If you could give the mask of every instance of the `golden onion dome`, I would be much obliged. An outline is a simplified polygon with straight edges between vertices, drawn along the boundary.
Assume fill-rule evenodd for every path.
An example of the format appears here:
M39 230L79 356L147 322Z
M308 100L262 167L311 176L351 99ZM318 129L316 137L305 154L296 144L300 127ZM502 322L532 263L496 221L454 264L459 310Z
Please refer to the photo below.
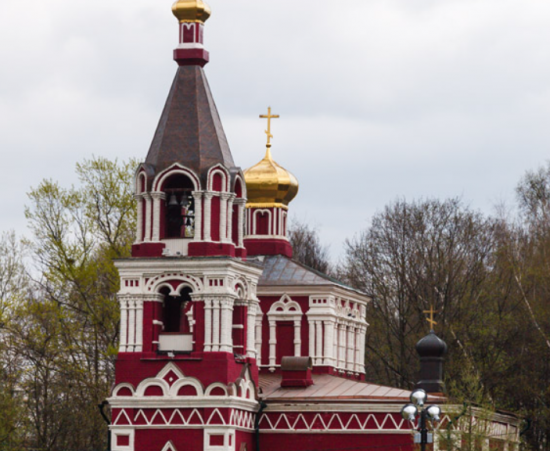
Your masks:
M247 207L266 208L276 207L287 208L288 204L294 199L298 192L299 186L298 182L294 175L276 163L272 158L270 149L272 145L268 144L265 157L259 163L245 171L244 175L247 188L248 198Z
M202 0L177 0L172 7L172 12L181 23L197 22L204 23L211 16L211 8Z

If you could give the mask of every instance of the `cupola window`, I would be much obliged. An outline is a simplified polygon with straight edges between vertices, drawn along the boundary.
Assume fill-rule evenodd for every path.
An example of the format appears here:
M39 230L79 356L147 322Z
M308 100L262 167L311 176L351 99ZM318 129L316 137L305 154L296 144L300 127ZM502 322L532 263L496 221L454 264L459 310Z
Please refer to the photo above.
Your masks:
M195 214L194 199L192 195L194 188L190 179L182 174L176 174L168 179L164 187L164 191L166 196L164 234L164 238L193 238L195 233Z

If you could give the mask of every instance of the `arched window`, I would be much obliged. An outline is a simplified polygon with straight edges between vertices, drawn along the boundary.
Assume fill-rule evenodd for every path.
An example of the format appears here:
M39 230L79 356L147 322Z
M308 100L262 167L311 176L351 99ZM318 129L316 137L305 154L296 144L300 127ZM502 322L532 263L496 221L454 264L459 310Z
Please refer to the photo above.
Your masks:
M166 196L166 203L164 211L164 238L193 238L195 229L195 212L194 199L192 195L194 188L192 181L185 174L173 174L164 184L163 190Z
M164 333L175 333L186 334L190 333L190 329L189 320L186 314L191 306L190 303L191 299L190 295L191 289L187 287L183 288L180 295L175 297L170 295L170 291L168 287L161 289L161 292L164 296L163 317Z

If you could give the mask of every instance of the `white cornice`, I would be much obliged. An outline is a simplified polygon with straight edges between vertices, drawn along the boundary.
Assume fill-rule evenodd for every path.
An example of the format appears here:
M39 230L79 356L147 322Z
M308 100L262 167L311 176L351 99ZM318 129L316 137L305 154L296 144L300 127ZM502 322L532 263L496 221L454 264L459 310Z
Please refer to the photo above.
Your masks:
M234 397L214 396L181 398L170 398L162 396L150 396L146 397L112 397L107 400L112 408L124 409L129 408L135 409L152 408L158 409L169 408L183 408L187 409L198 408L230 408L243 410L251 412L257 412L259 405L257 401Z
M372 301L371 297L356 290L338 285L327 280L325 285L258 285L257 290L258 297L265 296L280 296L283 294L287 294L291 296L317 296L321 297L325 296L334 296L339 297L365 305Z

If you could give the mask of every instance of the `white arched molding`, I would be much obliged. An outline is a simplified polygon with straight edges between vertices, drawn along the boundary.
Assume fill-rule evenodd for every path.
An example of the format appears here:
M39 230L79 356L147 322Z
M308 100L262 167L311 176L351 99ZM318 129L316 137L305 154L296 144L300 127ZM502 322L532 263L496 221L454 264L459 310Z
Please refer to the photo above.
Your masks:
M178 163L176 163L171 166L158 174L155 178L153 183L154 191L161 191L163 185L166 179L176 174L182 174L188 177L192 182L194 187L193 191L200 191L200 181L196 174L190 169Z
M135 177L135 194L142 194L142 193L147 191L147 175L144 169L138 169L138 171Z
M213 192L229 192L229 181L230 177L228 171L222 166L218 165L209 169L207 177L208 181L208 185L207 190ZM222 178L222 186L221 191L214 191L214 178L216 174L220 174Z
M272 235L273 225L272 217L272 213L270 210L264 209L258 209L253 212L252 227L252 235L258 235L257 225L258 223L258 214L262 214L266 213L268 216L268 235Z
M168 287L170 290L170 295L175 296L180 295L182 289L186 287L190 288L193 294L201 293L204 287L203 282L199 279L193 276L182 273L172 273L168 274L162 274L150 280L149 281L146 286L147 290L151 292L158 293L162 287ZM179 282L175 289L174 288L172 283L170 283L175 281Z
M301 356L301 322L303 315L300 305L285 294L280 299L272 305L268 313L268 321L270 330L269 341L269 367L270 371L274 371L276 367L277 349L276 329L277 325L277 321L292 321L294 324L294 356Z
M240 199L246 199L247 197L247 190L246 183L244 180L243 176L241 174L237 174L239 175L236 175L234 180L233 183L233 187L232 191L236 193L237 182L238 183L240 183L241 189L241 194Z

